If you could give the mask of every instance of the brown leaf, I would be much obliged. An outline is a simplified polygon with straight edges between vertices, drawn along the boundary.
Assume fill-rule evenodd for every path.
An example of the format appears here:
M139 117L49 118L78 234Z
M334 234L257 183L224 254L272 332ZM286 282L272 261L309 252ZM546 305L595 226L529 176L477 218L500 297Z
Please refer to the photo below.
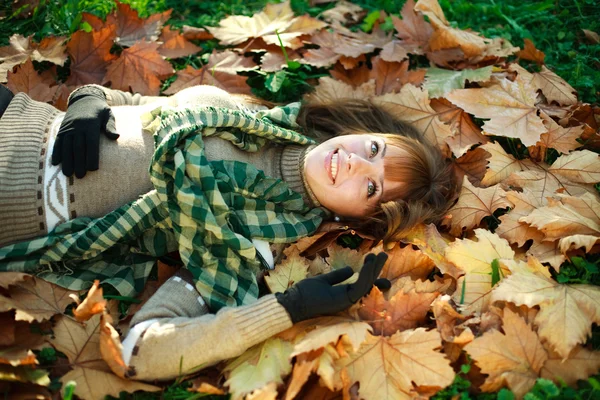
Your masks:
M108 15L106 21L106 25L112 25L116 26L117 37L116 41L120 46L130 47L141 41L153 42L157 40L163 25L169 18L172 11L168 10L162 13L152 15L145 19L140 18L137 11L133 9L127 4L117 2L117 7L114 13Z
M72 292L38 278L17 283L11 287L9 293L11 298L0 297L0 311L6 311L12 309L16 310L15 318L17 321L38 322L48 319L54 315L63 313L67 305L73 302L69 295Z
M92 286L88 292L86 299L80 304L77 307L73 312L74 315L77 321L82 322L89 320L93 315L98 314L103 312L106 306L106 301L103 297L103 290L99 286L99 280L95 280Z
M342 317L321 317L307 321L299 326L296 325L287 332L282 333L280 337L289 337L293 335L296 339L291 356L294 356L319 350L329 344L335 345L339 341L351 347L353 351L357 351L365 339L367 333L371 331L370 325L365 322L352 320Z
M392 15L392 20L397 32L397 36L402 39L401 44L410 54L423 54L428 47L429 39L433 33L433 29L429 23L419 14L414 11L415 4L414 0L407 0L401 11L402 20Z
M32 99L43 102L48 102L52 101L57 90L56 80L52 73L48 70L40 74L34 69L32 61L29 59L25 63L17 67L15 73L8 71L8 80L7 87L14 93L23 92L28 94Z
M542 206L539 199L534 196L527 188L522 192L512 191L506 192L506 199L514 205L509 212L499 217L501 223L496 230L495 233L512 243L516 243L521 248L528 240L541 241L544 237L543 233L526 223L520 222L520 218L528 216L534 210Z
M0 82L6 82L8 72L12 71L13 67L24 62L29 58L35 61L41 62L46 61L62 66L67 58L64 45L65 37L46 37L38 44L34 43L30 37L26 38L19 34L16 34L10 37L8 46L0 48Z
M216 71L228 73L234 75L236 75L238 71L249 71L257 68L256 64L249 57L245 57L235 52L228 50L218 52L214 51L209 57L207 65L211 72Z
M294 365L292 373L285 396L285 400L291 400L295 398L309 378L313 370L315 370L318 366L318 360L316 357L311 359L308 354L302 354L296 357L296 362Z
M338 63L344 67L346 69L352 69L357 67L361 62L365 62L366 58L364 54L361 55L357 57L351 57L341 56L338 61Z
M328 77L319 78L319 84L315 91L306 96L306 99L311 102L323 103L327 103L337 99L364 99L374 97L375 89L375 82L371 80L361 85L355 89L352 86L341 81L337 81Z
M368 12L359 6L347 1L337 1L335 7L320 13L324 20L331 23L336 22L342 25L354 25L362 21L366 14Z
M400 42L396 40L392 40L385 45L379 55L382 60L389 62L400 62L405 60L409 57L407 51Z
M424 134L425 138L445 151L446 147L446 140L453 135L449 126L441 122L436 111L431 107L427 92L412 85L404 85L399 93L392 94L388 94L374 98L374 102L381 105L400 119L411 123Z
M589 43L593 44L597 44L600 43L600 35L597 33L593 31L585 29L582 29L583 32L585 36Z
M386 278L393 282L399 278L407 276L415 280L420 279L426 279L434 267L434 261L420 250L416 250L410 245L402 247L399 243L391 251L387 250L388 259L381 272L380 277Z
M588 150L580 150L563 155L556 160L548 169L549 172L557 174L573 182L590 184L600 182L600 159L598 154Z
M27 279L33 279L33 276L31 275L19 272L0 272L0 287L5 288L9 288L9 286L18 284L18 283L23 281Z
M16 323L13 316L12 312L4 312L0 314L0 346L8 346L13 344L15 340L15 331Z
M488 142L480 147L491 155L488 159L488 166L485 174L481 182L481 186L491 186L501 182L513 173L522 171L528 169L536 168L528 159L520 160L505 152L503 148L496 142Z
M431 107L437 112L441 121L449 125L454 133L452 137L447 138L446 141L453 153L457 157L461 157L474 145L479 143L484 144L490 140L481 133L481 129L474 123L471 117L460 108L454 105L444 98L432 99L430 103Z
M507 385L519 399L533 387L542 368L548 357L537 335L523 319L509 309L504 309L503 326L504 334L494 330L486 333L466 346L465 349L481 369L482 373L489 375L481 389L486 392L494 392Z
M110 83L112 88L127 91L131 91L145 95L158 95L160 91L161 79L166 77L173 73L173 69L170 64L163 59L157 51L159 44L141 41L124 50L119 58L111 62L107 69L106 75L104 78L104 83Z
M525 60L532 61L540 65L544 64L545 55L542 51L538 50L530 39L526 38L524 40L524 49L516 53L517 57Z
M555 101L559 104L566 105L573 105L577 103L577 98L575 94L575 89L568 84L567 82L544 66L542 66L541 72L532 74L534 75L532 82L532 84L536 89L540 89L549 102Z
M430 293L417 293L413 291L409 293L397 292L389 301L385 299L382 292L375 286L368 295L362 299L358 315L372 326L375 334L388 336L392 335L396 332L416 328L424 322L433 300L440 294L436 292Z
M536 94L532 86L519 80L512 82L507 79L503 79L496 84L484 88L474 89L457 89L447 95L448 100L479 118L490 118L483 124L483 130L488 134L518 138L527 146L535 145L541 134L547 131L537 114L536 101Z
M203 49L188 41L178 30L172 30L169 26L165 26L162 30L159 40L162 43L158 49L158 51L163 57L170 58L176 58L185 57L199 52Z
M281 264L277 265L273 271L269 271L269 275L265 275L265 281L271 293L282 293L296 283L307 277L308 269L309 265L308 260L297 255L286 258Z
M582 145L576 140L582 135L584 128L583 126L577 126L565 128L561 126L543 112L540 113L548 132L541 135L540 140L537 144L536 148L530 147L529 151L531 155L536 151L543 153L539 158L540 160L544 160L546 152L548 148L553 148L562 153L569 153Z
M206 65L200 69L195 69L189 64L185 69L177 72L177 80L163 93L168 94L174 94L185 88L200 85L210 85L218 87L232 93L251 95L250 87L246 84L247 77L235 75L218 71L212 71Z
M451 228L450 233L459 237L463 229L469 230L479 225L483 218L491 215L499 208L511 207L513 205L506 199L504 190L498 184L488 188L477 188L472 185L465 176L462 186L458 201L448 212L451 216L450 223Z
M445 295L438 298L432 303L432 309L436 323L437 328L440 333L442 340L463 345L472 341L474 338L473 334L469 328L460 328L456 326L469 318L462 315L455 310L449 302L451 300L450 296Z
M371 79L371 70L364 64L358 68L348 70L344 68L338 62L330 72L331 76L337 80L352 86L357 87L367 82Z
M455 161L455 165L459 174L460 182L466 176L471 183L476 186L481 186L481 181L487 170L487 160L491 155L483 149L479 147L467 152Z
M557 353L550 349L548 350L549 355L541 370L540 374L542 378L554 380L556 382L564 382L570 386L575 386L578 380L586 380L592 375L597 374L600 368L600 352L596 351L590 351L581 346L576 346L569 354L567 359L565 360Z
M376 95L382 95L386 93L394 93L399 92L404 85L408 83L417 86L421 84L424 80L426 71L423 69L408 72L409 63L406 61L400 63L396 62L388 62L383 60L379 55L372 59L372 69L370 75L370 79L375 79L376 91Z
M214 38L214 36L204 28L193 27L188 25L184 25L182 31L184 37L188 40L209 40Z
M102 29L104 26L104 21L99 17L93 14L85 12L83 12L82 15L82 22L86 22L87 23L91 26L94 31L98 31Z
M359 395L366 400L397 399L408 399L416 396L415 387L428 387L435 392L451 384L455 375L446 358L440 353L433 350L441 346L441 340L438 332L434 330L428 331L422 328L399 332L390 337L367 335L367 339L358 352L339 359L335 365L338 380L342 371L346 369L351 384L358 382L360 386ZM388 372L377 374L372 373L379 370Z
M74 32L70 40L67 44L67 51L71 59L70 72L70 76L65 83L70 86L79 86L92 83L101 84L110 61L114 60L116 56L110 53L116 37L115 27L112 24L98 31L86 32L82 30Z

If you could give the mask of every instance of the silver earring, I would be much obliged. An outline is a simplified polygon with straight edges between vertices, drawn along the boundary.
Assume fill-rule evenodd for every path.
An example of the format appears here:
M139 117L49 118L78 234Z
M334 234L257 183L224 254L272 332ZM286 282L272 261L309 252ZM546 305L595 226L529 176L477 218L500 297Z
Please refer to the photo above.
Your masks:
M341 218L337 215L334 216L334 221L336 222L340 222L341 220Z

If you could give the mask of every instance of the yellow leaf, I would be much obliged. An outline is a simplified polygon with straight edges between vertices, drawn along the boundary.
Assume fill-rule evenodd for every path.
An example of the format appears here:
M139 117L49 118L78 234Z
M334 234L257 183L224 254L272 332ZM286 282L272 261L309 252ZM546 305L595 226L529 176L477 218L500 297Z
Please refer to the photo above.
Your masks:
M272 293L283 292L291 286L307 277L309 264L306 259L297 255L293 255L280 264L275 267L275 270L269 272L269 275L265 275L265 280L271 292Z
M511 155L506 153L502 147L497 142L492 142L479 146L492 156L488 159L488 165L487 170L481 182L482 186L490 186L499 183L509 176L514 172L518 172L528 168L526 166L526 160L518 160Z
M541 338L549 342L557 353L564 359L568 357L570 352L577 344L584 343L587 337L591 336L591 324L600 322L600 287L590 285L578 284L570 285L560 284L549 277L530 269L520 268L512 272L513 274L501 281L492 293L492 301L501 300L508 301L518 305L525 305L529 307L540 306L540 311L533 322L538 328L538 333Z
M327 260L333 270L344 268L346 266L350 266L355 272L359 272L362 268L364 259L366 255L356 250L349 249L336 244L332 244L328 249L329 256Z
M347 98L352 99L365 99L370 98L375 95L375 80L370 80L355 88L348 84L328 77L319 78L319 84L314 92L306 96L307 101L319 103L327 103L334 100Z
M228 378L224 385L229 387L232 399L237 400L242 398L247 394L264 387L270 383L275 383L279 384L283 383L282 377L288 375L292 369L292 365L289 359L292 351L292 343L276 338L271 338L266 341L248 350L240 356L228 363L223 371L227 373Z
M574 151L569 154L561 155L548 169L550 172L558 174L568 179L573 182L580 183L593 183L600 182L600 157L598 154L588 150L582 150L578 151Z
M356 382L360 384L359 395L366 400L390 400L411 399L417 395L413 383L418 387L423 386L437 391L451 384L454 378L455 374L444 355L434 350L441 347L441 340L438 332L434 330L426 331L423 327L418 329L399 332L390 337L367 335L367 339L358 352L339 359L335 365L338 380L343 370L347 370L351 385ZM373 373L380 370L382 373Z
M449 211L451 217L450 222L451 228L450 233L455 236L459 236L464 228L469 230L479 225L479 224L484 217L492 215L499 208L511 207L512 205L506 198L506 193L498 184L488 188L477 188L473 186L465 175L458 201Z
M106 301L103 297L103 290L99 286L99 280L95 280L93 285L90 289L86 298L73 312L76 319L80 322L88 320L94 315L100 313L105 309L106 305Z
M381 272L380 277L386 278L393 281L405 276L411 277L412 279L427 278L435 266L432 259L426 255L420 250L416 250L410 245L402 247L399 243L391 251L387 251L388 259Z
M578 234L565 237L560 239L558 245L562 253L565 254L569 251L578 249L584 246L586 253L590 253L594 245L599 241L600 241L600 237L596 236L588 235L582 235Z
M527 83L519 80L512 82L507 79L503 79L496 84L484 88L470 89L457 89L446 96L448 100L479 118L490 119L483 124L483 130L488 134L515 138L519 138L527 146L535 145L539 140L541 134L547 132L541 119L537 116L536 99L536 93L533 87Z
M489 305L492 286L492 262L497 259L513 259L514 253L507 241L486 230L478 229L474 232L478 240L477 242L467 239L462 240L458 239L446 249L446 258L465 272L465 275L457 280L457 289L453 296L454 301L460 306L462 314L479 313L486 311ZM509 269L500 265L498 273L500 278L510 274Z
M436 299L432 304L432 309L436 323L437 328L440 333L442 340L453 343L464 344L473 340L475 338L469 328L463 329L457 327L457 323L459 324L465 321L468 317L462 315L458 312L450 304L450 296L444 295Z
M499 217L501 223L495 231L498 235L512 243L516 243L520 247L524 245L527 240L532 239L541 241L544 235L540 231L526 223L520 222L520 218L528 216L534 210L542 206L538 198L534 197L532 193L528 189L524 189L523 192L512 191L506 192L506 199L515 206L507 213Z
M489 331L466 346L465 350L475 361L480 368L482 373L489 375L481 389L486 392L494 392L506 385L514 392L517 398L522 398L534 385L541 369L548 357L538 337L528 324L516 313L507 308L504 310L503 325L504 334L496 330Z
M314 350L316 350L331 343L336 344L341 337L343 341L349 344L356 351L365 339L367 332L371 331L371 327L365 322L350 320L339 317L325 317L316 319L309 320L311 330L297 342L295 344L291 357Z
M541 371L541 377L559 382L559 380L570 386L575 386L578 380L586 380L592 375L597 374L600 368L600 351L590 351L580 346L576 346L571 352L566 360L550 349L548 359L545 363Z

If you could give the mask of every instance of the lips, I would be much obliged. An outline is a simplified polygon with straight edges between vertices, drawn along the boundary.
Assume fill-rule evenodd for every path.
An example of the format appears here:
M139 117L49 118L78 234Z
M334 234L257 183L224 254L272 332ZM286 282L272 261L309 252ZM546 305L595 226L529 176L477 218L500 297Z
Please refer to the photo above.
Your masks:
M339 158L338 149L335 149L326 156L325 161L325 167L332 183L335 183L335 180L339 171Z

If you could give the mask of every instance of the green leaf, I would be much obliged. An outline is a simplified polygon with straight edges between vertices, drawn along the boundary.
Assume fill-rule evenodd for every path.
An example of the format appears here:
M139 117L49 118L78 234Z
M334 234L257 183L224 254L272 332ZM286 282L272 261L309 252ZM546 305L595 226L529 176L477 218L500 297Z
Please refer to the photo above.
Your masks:
M513 393L509 390L505 388L502 388L498 393L497 400L514 400L515 398Z
M493 288L501 279L501 271L498 259L494 259L491 263L491 267L492 271L491 273L492 281L491 283Z
M283 71L277 71L277 72L268 76L265 81L265 84L268 90L274 93L279 91L287 78L289 72Z
M371 32L374 26L375 22L379 19L380 15L380 12L376 10L369 13L365 18L361 26L361 30L365 32Z
M434 67L427 69L426 76L426 80L423 86L427 89L430 98L444 97L448 93L456 89L460 89L464 88L466 80L473 82L483 82L490 79L492 71L492 66L471 70L456 71L437 68Z
M301 63L297 61L292 60L287 62L287 68L292 71L294 71L301 67L302 65Z

